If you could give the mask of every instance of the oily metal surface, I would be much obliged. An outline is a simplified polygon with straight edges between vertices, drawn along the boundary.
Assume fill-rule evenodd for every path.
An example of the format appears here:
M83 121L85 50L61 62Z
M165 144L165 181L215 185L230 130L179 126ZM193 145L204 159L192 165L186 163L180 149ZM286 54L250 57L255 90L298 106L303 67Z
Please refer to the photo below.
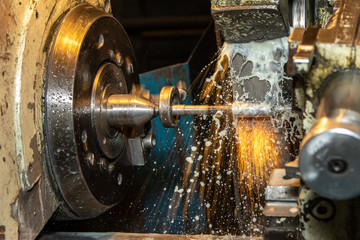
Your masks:
M92 123L96 136L97 143L100 148L106 157L110 159L117 159L123 151L126 145L126 138L121 130L110 127L107 117L103 115L110 95L121 93L127 93L127 88L123 72L113 63L105 63L100 68L96 76L93 86L91 99L92 117Z
M95 217L118 202L126 191L127 181L131 179L126 155L122 154L116 159L108 159L96 142L96 131L92 128L91 105L91 96L94 80L99 68L106 62L116 65L123 71L128 93L133 83L138 83L137 71L135 65L135 61L131 45L121 25L110 15L87 4L82 4L72 9L63 19L57 31L50 54L46 80L46 132L48 143L51 166L61 193L69 208L80 218Z

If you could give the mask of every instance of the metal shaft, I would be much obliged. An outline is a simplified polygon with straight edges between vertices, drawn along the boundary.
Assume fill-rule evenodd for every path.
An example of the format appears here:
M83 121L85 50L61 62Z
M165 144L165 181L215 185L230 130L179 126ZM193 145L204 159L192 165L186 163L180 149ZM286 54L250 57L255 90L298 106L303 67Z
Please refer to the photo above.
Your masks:
M280 106L272 108L269 104L264 103L258 104L260 103L234 103L231 105L175 105L171 106L173 116L196 115L211 115L220 112L224 114L231 114L237 117L246 117L265 116L269 116L279 112L283 112L291 109L290 107L286 107Z
M109 125L115 128L126 126L139 126L144 124L159 115L161 117L161 112L165 112L167 117L176 117L188 115L212 115L217 113L226 114L230 114L237 117L244 117L267 116L273 115L275 113L289 110L284 107L271 108L269 104L261 103L235 103L231 105L189 105L177 104L162 108L146 99L130 94L117 94L109 97L106 104L106 117Z
M139 126L143 125L148 122L159 114L158 108L155 104L148 100L135 95L129 94L116 94L109 97L107 101L106 108L106 117L109 125L115 128L118 128L126 126Z
M211 115L216 113L220 111L224 113L231 113L232 111L232 106L227 106L217 105L213 106L205 105L173 105L172 107L171 105L172 115L175 116L194 115Z

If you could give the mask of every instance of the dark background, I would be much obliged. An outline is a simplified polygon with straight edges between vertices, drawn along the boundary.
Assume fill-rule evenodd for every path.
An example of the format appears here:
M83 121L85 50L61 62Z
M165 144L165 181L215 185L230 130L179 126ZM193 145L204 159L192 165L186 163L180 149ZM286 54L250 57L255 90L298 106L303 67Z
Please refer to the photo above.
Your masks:
M113 15L121 22L129 37L134 49L140 73L152 70L161 67L183 62L187 60L194 47L211 20L210 11L210 0L115 0L111 1Z

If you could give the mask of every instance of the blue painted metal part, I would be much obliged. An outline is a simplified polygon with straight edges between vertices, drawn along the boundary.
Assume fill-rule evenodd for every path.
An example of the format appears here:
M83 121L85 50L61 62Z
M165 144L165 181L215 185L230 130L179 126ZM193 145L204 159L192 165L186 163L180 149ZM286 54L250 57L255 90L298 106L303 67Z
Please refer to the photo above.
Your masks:
M176 85L178 81L182 80L183 81L190 86L191 82L190 76L190 72L188 63L182 63L158 69L139 75L140 80L141 84L145 85L147 90L149 90L151 94L159 94L162 87L165 86L171 86Z
M178 64L167 67L162 68L149 72L142 74L139 76L141 84L145 85L147 90L149 90L152 95L160 94L162 87L167 86L176 86L179 81L184 81L186 84L186 86L190 86L191 82L190 76L189 67L187 63ZM168 153L174 145L175 135L176 128L174 129L168 128L164 128L161 123L159 117L152 120L152 132L157 138L157 146L151 151L151 155L159 157L160 156L165 157L163 153ZM184 129L188 129L189 125L185 124L186 121L193 121L187 117L182 117L179 123L179 126ZM189 104L191 100L191 96L188 96L184 103Z

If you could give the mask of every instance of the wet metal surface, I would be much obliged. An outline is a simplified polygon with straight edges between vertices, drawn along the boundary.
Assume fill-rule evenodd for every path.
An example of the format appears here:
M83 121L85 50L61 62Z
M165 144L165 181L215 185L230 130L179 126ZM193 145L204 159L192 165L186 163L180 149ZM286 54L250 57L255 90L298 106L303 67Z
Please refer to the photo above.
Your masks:
M82 4L76 7L66 15L58 29L57 37L52 47L47 72L46 99L46 123L47 137L51 166L58 186L65 201L75 216L80 218L96 216L108 209L124 197L128 185L131 180L131 167L127 165L127 157L124 151L111 159L100 150L96 142L96 129L93 129L91 103L91 98L93 83L99 66L105 62L109 62L121 69L125 79L127 88L125 91L129 92L133 83L138 83L138 77L135 65L135 61L131 46L121 25L112 17L105 12L86 4ZM122 184L118 184L119 173L123 179Z

